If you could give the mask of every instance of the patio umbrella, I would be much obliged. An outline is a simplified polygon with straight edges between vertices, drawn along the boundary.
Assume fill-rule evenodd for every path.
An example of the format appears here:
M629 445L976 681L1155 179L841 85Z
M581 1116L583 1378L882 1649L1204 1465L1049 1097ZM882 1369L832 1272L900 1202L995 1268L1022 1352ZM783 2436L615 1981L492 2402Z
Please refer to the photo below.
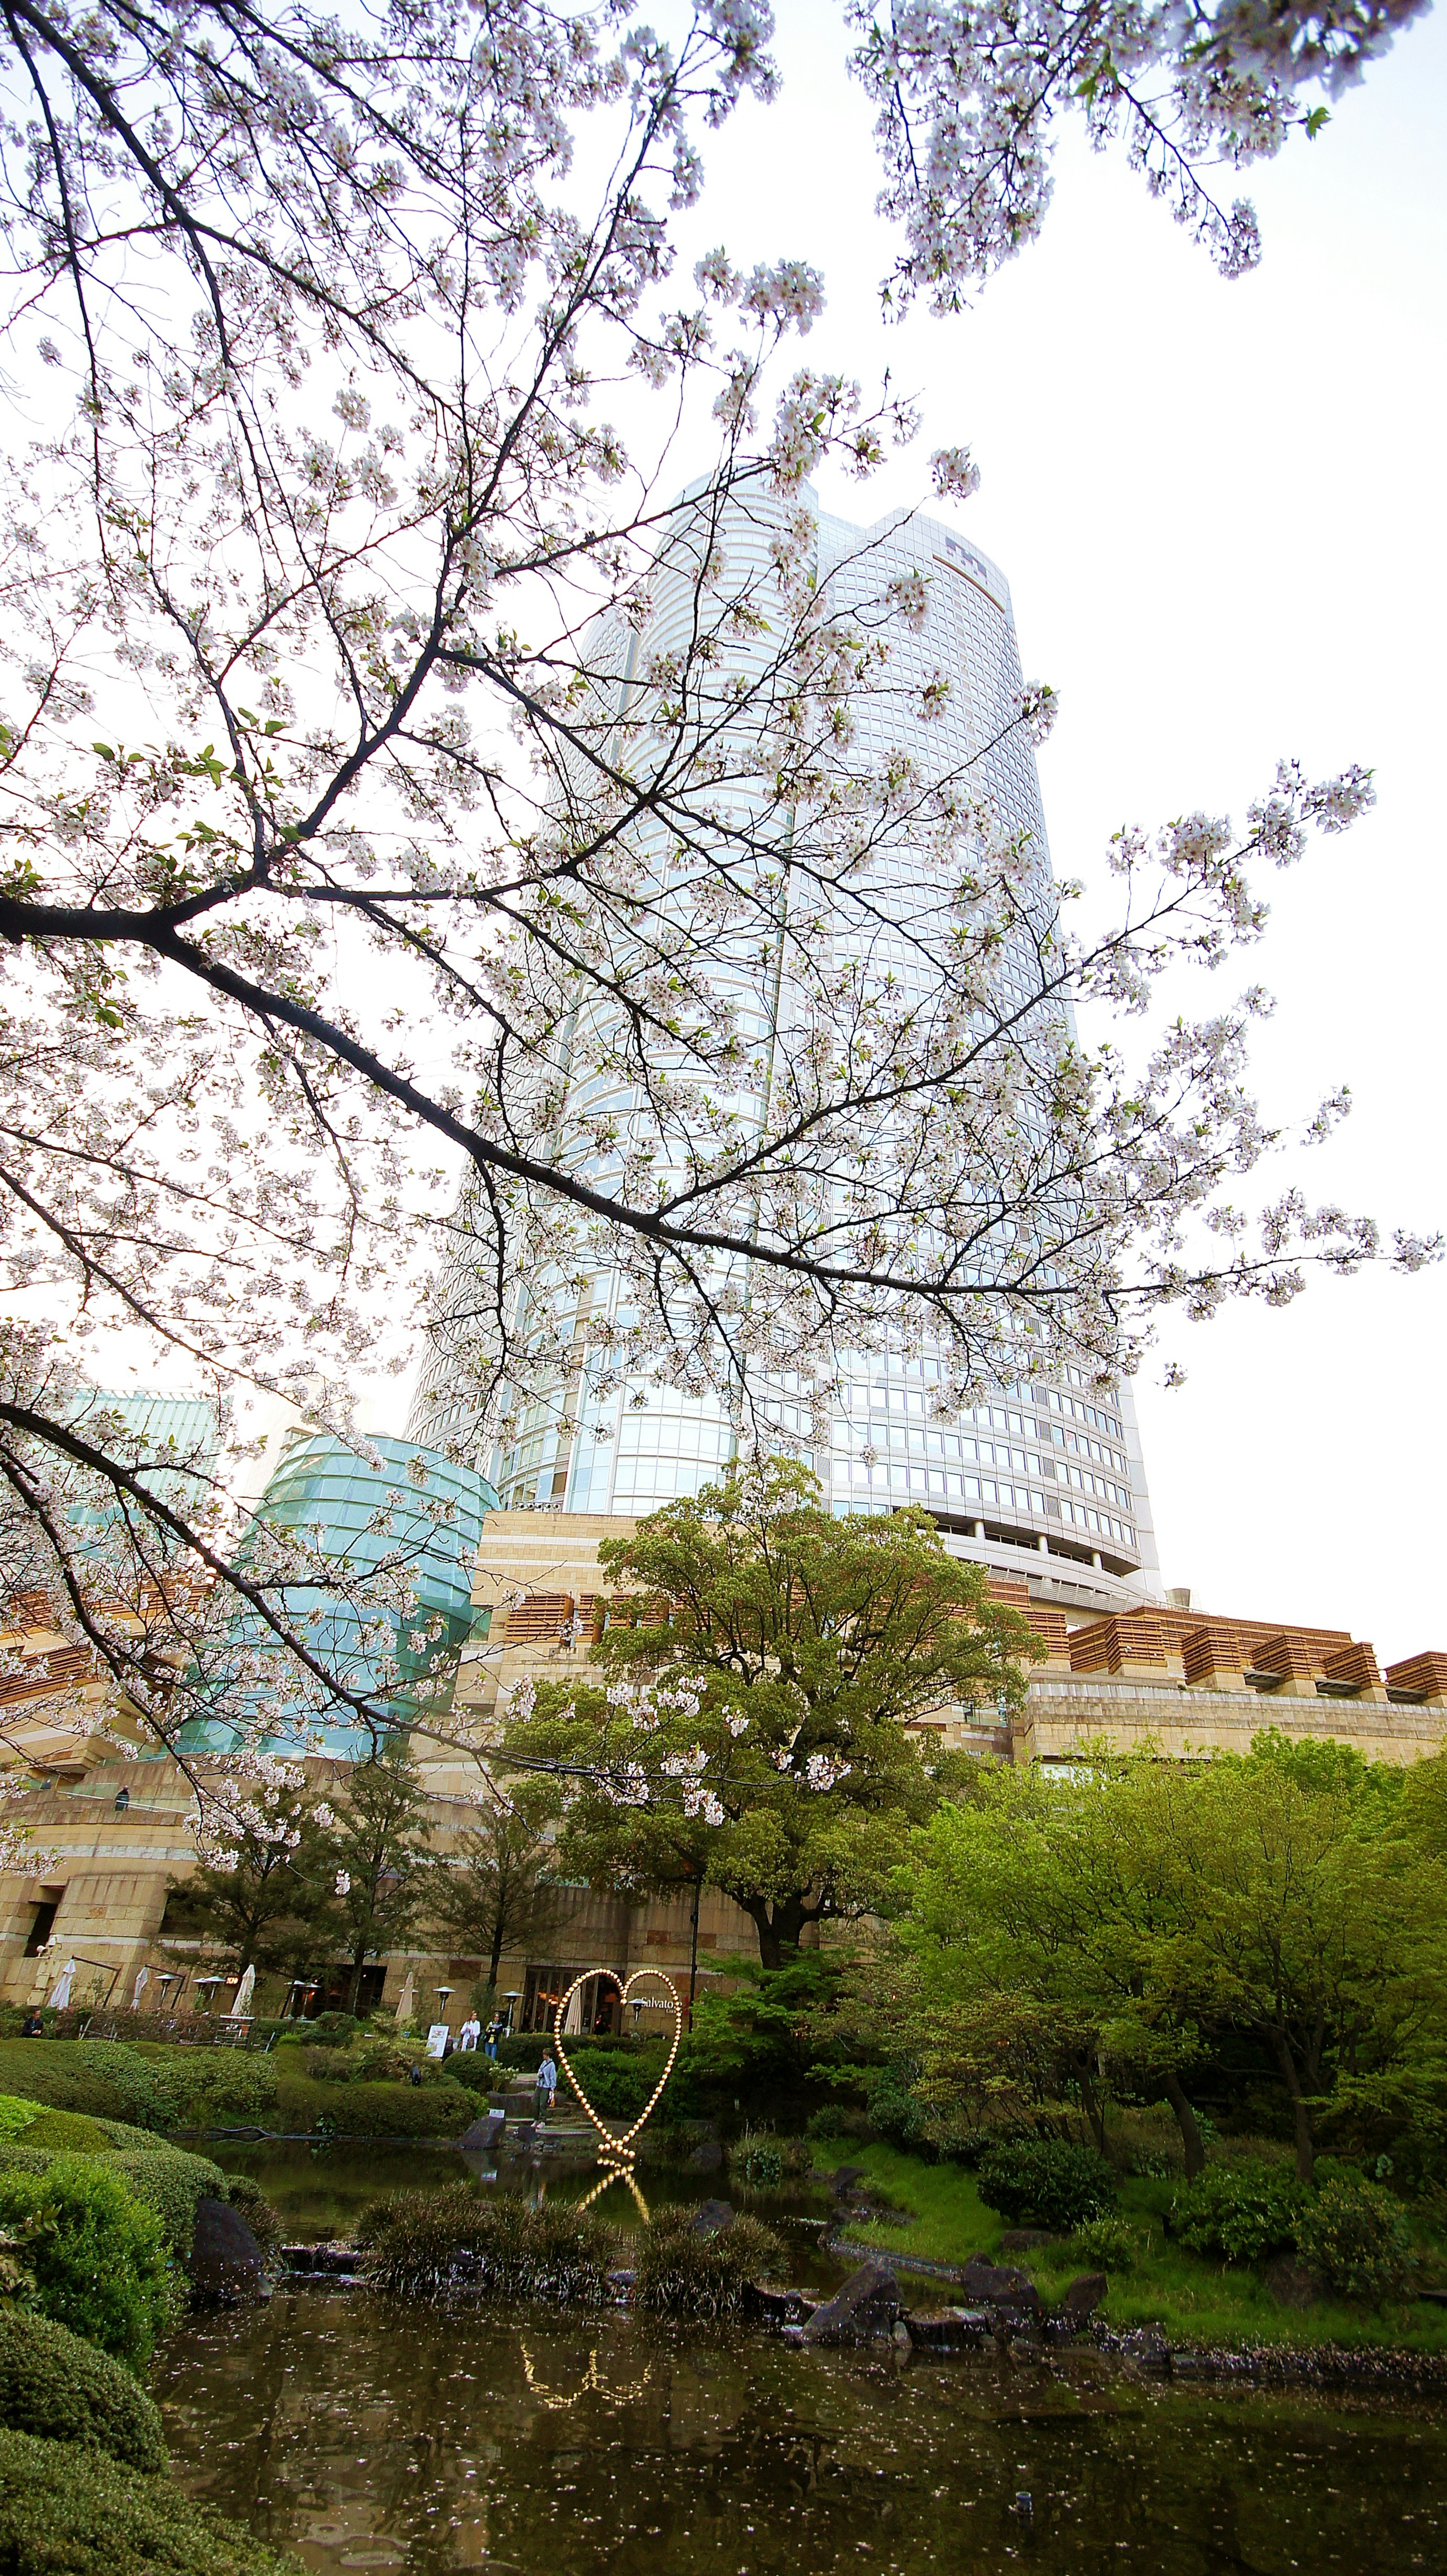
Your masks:
M132 2011L139 2009L142 1994L150 1979L150 1970L143 1965L138 1971L135 1980L131 2006Z
M76 1962L72 1957L62 1970L48 2001L50 2008L61 2009L69 2007L75 1978Z
M399 2028L412 2018L414 2009L415 1981L413 1973L409 1970L400 1993L396 2008L395 2020Z
M243 2017L249 2014L256 1981L256 1970L254 1965L248 1965L239 1982L235 1999L229 2017Z

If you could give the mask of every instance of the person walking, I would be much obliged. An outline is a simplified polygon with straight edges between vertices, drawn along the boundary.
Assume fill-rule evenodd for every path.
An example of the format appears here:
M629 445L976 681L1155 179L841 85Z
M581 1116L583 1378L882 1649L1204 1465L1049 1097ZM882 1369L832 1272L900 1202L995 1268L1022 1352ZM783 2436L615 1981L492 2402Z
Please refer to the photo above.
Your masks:
M538 2119L543 2119L551 2115L554 2105L557 2080L557 2067L550 2050L546 2049L537 2073Z

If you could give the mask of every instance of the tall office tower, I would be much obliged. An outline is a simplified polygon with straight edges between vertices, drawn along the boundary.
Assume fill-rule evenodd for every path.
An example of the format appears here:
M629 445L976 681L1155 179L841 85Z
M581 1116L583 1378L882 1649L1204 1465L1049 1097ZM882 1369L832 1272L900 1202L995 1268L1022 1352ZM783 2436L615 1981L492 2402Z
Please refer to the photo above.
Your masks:
M1097 1611L1160 1596L1145 1471L1128 1387L1104 1395L1068 1367L1050 1382L1027 1370L962 1413L939 1414L949 1372L928 1333L843 1360L825 1437L808 1382L779 1372L755 1384L754 1416L812 1466L836 1515L920 1504L936 1516L952 1551L1027 1580L1033 1595ZM911 576L926 573L924 617L892 619L889 685L859 693L853 726L856 757L917 753L922 773L965 776L1024 854L1017 936L1007 937L993 970L997 995L1064 1035L1058 1004L1042 1002L1036 931L1053 912L1053 881L1032 743L1016 715L1022 679L1008 585L996 565L942 521L902 512L864 529L823 512L805 487L814 529L816 578L842 617L908 592ZM535 1282L530 1297L567 1296L570 1311L552 1319L555 1347L571 1332L573 1364L552 1388L503 1399L475 1454L503 1506L636 1516L715 1478L738 1448L739 1418L720 1397L636 1379L623 1385L595 1353L600 1321L629 1315L623 1271L599 1267L586 1290ZM661 551L646 631L594 629L585 656L596 685L614 689L620 719L652 658L684 649L698 606L698 545L687 536L702 490L683 494ZM907 996L920 954L915 932L934 901L927 859L882 859L868 879L868 899L839 914L834 946ZM464 1377L474 1298L464 1252L438 1281L439 1332L413 1408L410 1436L437 1446L476 1439ZM762 489L730 500L711 540L727 550L730 589L754 567L761 585L787 509ZM630 1101L597 1075L595 1056L570 1073L558 1134L559 1159L591 1173L589 1138L601 1104L626 1125ZM756 1065L791 1045L787 975L763 976L740 965L736 1007ZM942 710L925 697L933 672L949 679ZM737 645L739 670L748 671L749 639Z

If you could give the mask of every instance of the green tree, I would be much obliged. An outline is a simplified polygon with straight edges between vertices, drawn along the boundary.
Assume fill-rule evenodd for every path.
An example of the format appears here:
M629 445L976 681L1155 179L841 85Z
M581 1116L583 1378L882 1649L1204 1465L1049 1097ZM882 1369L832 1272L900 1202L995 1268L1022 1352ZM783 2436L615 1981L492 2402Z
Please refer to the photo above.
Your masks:
M191 1875L168 1881L167 1928L194 1934L236 1975L249 1964L293 1974L314 1963L319 1935L330 1917L323 1837L313 1815L309 1792L301 1785L267 1785L234 1802L223 1849L207 1847Z
M420 1775L403 1752L386 1751L371 1759L339 1768L330 1803L318 1809L323 1865L330 1875L332 1924L351 1968L349 2008L356 2012L365 1961L401 1944L433 1902L436 1867L430 1848L434 1828L427 1814Z
M559 1765L572 1783L559 1843L568 1870L631 1892L705 1881L728 1893L755 1922L762 1966L779 1969L809 1926L874 1911L906 1849L910 1827L926 1819L951 1779L971 1766L909 1733L909 1721L965 1700L1007 1710L1022 1698L1021 1660L1042 1652L1025 1618L991 1599L979 1568L952 1558L923 1512L836 1519L820 1507L815 1478L795 1463L774 1459L663 1508L600 1554L617 1587L594 1660L598 1682L549 1689L507 1728L505 1751L518 1760Z
M1298 2177L1312 2180L1318 2127L1327 2111L1383 2104L1432 2080L1447 2027L1447 1871L1404 1827L1401 1773L1333 1742L1292 1741L1274 1730L1256 1737L1249 1755L1219 1757L1190 1775L1162 1770L1156 1794L1157 1866L1175 1918L1160 1947L1156 1974L1180 2010L1251 2033L1265 2048L1292 2107Z
M479 1953L485 1961L488 1995L495 1994L503 1952L538 1945L549 1936L559 1920L562 1899L552 1876L556 1860L546 1828L557 1805L557 1789L551 1782L525 1782L509 1795L489 1785L473 1823L460 1834L453 1853L436 1864L431 1891L432 1918L461 1951Z
M1184 2078L1207 2044L1242 2033L1261 2048L1291 2107L1300 2177L1310 2180L1322 2114L1404 2103L1433 2081L1447 2017L1447 1871L1406 1829L1402 1776L1334 1743L1296 1742L1268 1731L1243 1755L1175 1765L1144 1750L1122 1760L1103 1745L1083 1746L1081 1763L1066 1777L1003 1770L979 1780L970 1803L942 1809L916 1842L898 1941L913 1963L927 2099L975 2084L1004 2110L1073 2082L1099 2139L1098 2064L1115 2062L1137 2088L1158 2082L1178 2118L1190 2174L1204 2157Z

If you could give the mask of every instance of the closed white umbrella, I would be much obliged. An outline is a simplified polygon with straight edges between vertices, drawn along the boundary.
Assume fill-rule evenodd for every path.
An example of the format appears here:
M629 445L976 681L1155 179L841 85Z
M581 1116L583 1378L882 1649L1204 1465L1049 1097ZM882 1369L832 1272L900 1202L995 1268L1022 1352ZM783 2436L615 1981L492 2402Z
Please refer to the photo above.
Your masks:
M48 1999L49 2007L56 2009L69 2007L76 1971L76 1962L73 1957L65 1965Z
M564 2036L580 2035L583 2029L582 2006L583 1987L580 1985L571 1996L563 2026Z
M240 1980L234 2002L228 2017L243 2017L249 2014L256 1981L255 1965L248 1965Z
M399 2028L413 2018L415 1991L415 1984L413 1972L409 1971L402 1987L396 2008L395 2020Z
M135 1980L131 2006L132 2011L139 2009L142 1994L150 1980L150 1970L143 1965L138 1971Z

